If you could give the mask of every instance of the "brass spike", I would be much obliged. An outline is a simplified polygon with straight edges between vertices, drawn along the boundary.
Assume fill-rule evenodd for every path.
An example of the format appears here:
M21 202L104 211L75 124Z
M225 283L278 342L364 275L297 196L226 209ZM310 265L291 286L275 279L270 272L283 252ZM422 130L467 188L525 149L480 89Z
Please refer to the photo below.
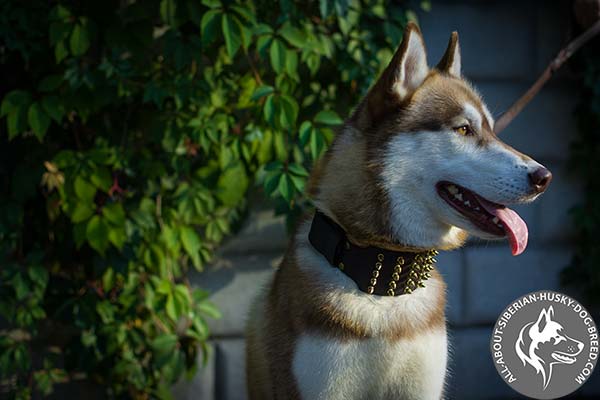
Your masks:
M340 270L344 270L345 266L343 262L340 262L338 265L338 266Z
M424 288L425 286L426 285L422 282L419 282L418 286L419 284L419 288L420 287Z
M412 293L412 289L411 289L408 287L407 286L404 290L404 293L408 294Z
M394 268L394 272L400 274L402 271L402 267L400 265L396 265Z
M398 281L400 278L399 273L395 272L392 274L392 278L394 281Z
M389 296L393 296L395 295L395 291L393 289L389 289L388 288L387 293Z
M389 281L389 288L394 289L396 289L397 286L395 281L391 281L390 283Z
M384 260L384 255L381 253L380 252L377 256L377 258L380 262Z
M377 279L375 278L371 278L370 283L371 285L375 286L377 283Z
M375 270L372 272L372 276L375 278L378 278L379 276L379 272L380 274L379 270Z
M374 291L374 287L372 286L368 286L367 290L368 294L372 294Z
M400 257L397 257L397 264L400 265L404 265L405 261L403 257L402 256L398 256Z
M427 279L431 278L431 274L428 272L424 274L426 278Z
M381 262L377 262L375 265L375 269L378 270L380 270L382 268L382 264Z

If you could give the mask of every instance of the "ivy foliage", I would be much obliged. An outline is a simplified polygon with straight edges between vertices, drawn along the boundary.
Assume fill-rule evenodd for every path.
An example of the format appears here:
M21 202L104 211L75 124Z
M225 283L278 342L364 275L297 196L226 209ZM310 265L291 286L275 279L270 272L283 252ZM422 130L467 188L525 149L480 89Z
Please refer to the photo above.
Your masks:
M577 136L571 145L569 168L581 178L584 188L582 202L571 210L571 214L575 227L576 238L575 243L575 254L569 267L564 270L562 278L565 284L575 286L594 304L600 304L600 247L599 243L600 233L600 165L600 100L600 58L596 41L578 60L578 68L584 71L583 78L583 89L580 96L580 100L576 110Z
M113 398L169 398L169 386L185 372L193 372L199 352L207 358L208 318L219 318L219 311L207 300L208 292L192 287L185 276L190 267L200 271L243 214L249 190L257 186L279 211L295 214L309 202L304 193L308 167L325 151L333 136L333 129L389 60L407 21L415 16L400 3L385 4L382 0L252 1L203 0L93 1L55 1L0 2L0 265L0 392L22 399L51 393L56 384L81 380L96 382Z

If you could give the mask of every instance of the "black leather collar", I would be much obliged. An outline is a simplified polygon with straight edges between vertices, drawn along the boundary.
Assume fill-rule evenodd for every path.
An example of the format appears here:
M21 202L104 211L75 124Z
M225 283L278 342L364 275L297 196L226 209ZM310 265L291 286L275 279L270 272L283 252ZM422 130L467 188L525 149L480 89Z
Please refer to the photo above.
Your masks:
M369 294L384 296L395 296L412 292L419 287L424 287L424 281L428 279L436 261L433 257L439 253L435 250L417 252L401 251L394 251L372 246L366 247L360 247L350 243L343 228L320 211L316 209L309 234L309 241L313 247L323 255L333 267L338 268L355 282L360 290Z

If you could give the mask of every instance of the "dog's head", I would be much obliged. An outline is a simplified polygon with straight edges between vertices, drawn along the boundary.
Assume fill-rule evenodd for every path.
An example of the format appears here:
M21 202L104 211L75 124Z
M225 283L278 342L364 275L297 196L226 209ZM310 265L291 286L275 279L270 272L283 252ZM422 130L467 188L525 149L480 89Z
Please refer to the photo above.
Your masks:
M516 353L523 363L531 365L537 372L542 374L544 381L544 389L548 384L551 377L552 367L556 364L572 364L576 362L576 358L582 350L584 346L582 342L567 335L562 325L558 322L554 320L554 308L551 306L546 309L542 309L536 321L525 325L521 330L515 346Z
M402 43L388 66L343 128L341 136L332 147L329 164L336 164L335 157L353 158L354 163L361 161L357 147L363 146L368 178L360 184L374 186L375 190L362 189L361 194L346 194L355 206L370 207L357 197L370 197L372 206L386 210L381 214L361 210L360 214L380 222L382 233L412 246L450 248L462 244L468 233L487 239L509 238L514 255L521 253L526 246L528 233L526 225L520 217L505 205L532 201L546 189L552 176L548 170L534 160L503 143L494 133L494 120L480 96L461 75L461 56L457 33L453 33L444 56L435 69L428 66L423 38L415 24L408 24ZM337 161L337 172L325 171L340 179L352 166ZM331 185L340 185L332 180Z

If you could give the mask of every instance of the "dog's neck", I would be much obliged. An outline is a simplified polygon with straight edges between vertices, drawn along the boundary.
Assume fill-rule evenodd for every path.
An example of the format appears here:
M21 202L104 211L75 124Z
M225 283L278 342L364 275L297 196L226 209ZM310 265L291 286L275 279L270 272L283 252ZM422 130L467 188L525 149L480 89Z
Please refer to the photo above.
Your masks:
M393 200L383 187L378 169L383 159L383 155L368 155L369 151L363 134L354 128L347 126L340 132L319 167L319 172L312 177L313 195L317 207L343 227L351 241L361 246L374 246L395 251L425 251L432 248L447 250L460 247L466 238L464 231L431 219L428 208L412 199L399 199L398 196L410 194L396 193ZM402 201L404 209L399 210L391 201Z
M330 265L339 269L356 283L358 288L365 293L383 296L394 296L412 293L416 288L425 286L424 282L431 277L430 273L436 261L434 257L438 252L432 249L427 251L392 250L375 246L362 247L352 243L341 226L317 209L313 218L308 238L311 245L326 258ZM365 268L368 264L371 268Z

